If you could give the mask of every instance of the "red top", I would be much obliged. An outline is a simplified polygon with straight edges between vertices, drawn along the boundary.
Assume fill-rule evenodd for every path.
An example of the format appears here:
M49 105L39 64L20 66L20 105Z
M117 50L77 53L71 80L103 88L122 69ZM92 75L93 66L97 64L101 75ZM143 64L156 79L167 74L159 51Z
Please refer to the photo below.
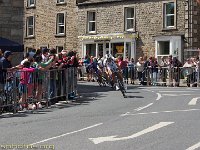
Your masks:
M23 84L28 84L29 82L31 73L35 71L37 69L33 68L24 68L20 70L20 83Z
M123 61L119 61L118 64L119 65L121 69L123 69L127 67L128 63L127 61L121 60Z

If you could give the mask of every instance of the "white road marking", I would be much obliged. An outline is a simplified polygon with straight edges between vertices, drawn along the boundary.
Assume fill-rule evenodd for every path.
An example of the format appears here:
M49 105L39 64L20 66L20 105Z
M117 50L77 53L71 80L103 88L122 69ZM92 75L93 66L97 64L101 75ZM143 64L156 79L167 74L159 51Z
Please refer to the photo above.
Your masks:
M79 130L67 133L57 136L42 140L41 141L30 144L30 145L34 145L46 142L52 140L62 137L76 133L89 129L102 125L104 123L99 123L94 125L93 125Z
M159 92L172 93L170 92L174 93L178 92L176 93L183 92L181 93L190 92L195 92L193 91L177 91L173 90L175 91L159 91Z
M188 104L189 105L196 105L197 101L200 97L195 97L197 98L193 98Z
M186 88L190 90L195 90L196 91L200 90L200 89L195 89L197 88L193 89L195 88Z
M164 96L182 96L193 95L191 94L178 94L180 95L176 94L161 94Z
M132 113L126 114L126 116L131 115L129 116L143 115L156 114L163 113L167 113L180 112L186 112L195 111L199 111L200 109L190 109L186 110L175 110L167 111L153 112L142 113L130 114Z
M134 110L139 111L149 107L150 106L154 104L152 103L149 104L145 106L141 107L140 107Z
M160 93L156 93L157 95L157 100L156 98L157 101L161 99L162 95Z
M119 115L121 116L125 116L129 114L131 112L127 112L124 114Z
M133 139L135 138L151 132L161 128L169 125L175 123L173 122L161 122L153 126L143 130L132 135L125 137L117 138L117 135L105 137L91 138L88 139L91 140L94 144L98 144L104 142L110 142L119 141Z
M187 150L194 150L200 147L200 142L186 149Z
M142 89L143 91L154 92L154 91L146 89Z

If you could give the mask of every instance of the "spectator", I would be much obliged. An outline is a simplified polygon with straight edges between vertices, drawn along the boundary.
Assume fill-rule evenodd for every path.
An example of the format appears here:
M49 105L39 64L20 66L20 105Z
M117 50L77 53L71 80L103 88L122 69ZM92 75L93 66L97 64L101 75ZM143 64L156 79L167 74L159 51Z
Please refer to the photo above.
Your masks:
M147 56L144 56L143 59L143 66L142 79L142 84L145 85L150 84L149 81L150 81L149 74L149 61L147 60Z
M173 69L174 78L175 82L175 86L178 87L179 87L180 79L180 67L182 67L182 66L181 62L176 58L178 57L173 57L172 61Z
M34 52L30 52L26 53L24 61L23 59L20 64L23 65L23 63L27 61L32 61L30 62L34 61L32 60L35 54Z
M0 50L0 61L3 55L3 53L1 49Z
M151 57L150 56L149 61L150 74L152 85L157 85L158 71L158 65L157 61L155 57Z
M122 73L125 80L125 83L129 84L128 83L128 67L127 69L128 61L127 60L123 60L123 57L120 57L118 63L119 68L122 70Z
M26 102L27 97L32 96L30 95L32 88L33 87L28 85L32 84L30 82L31 73L35 71L35 69L34 68L30 68L31 63L29 61L25 61L23 64L23 68L20 71L21 75L20 76L19 91L21 95L21 97L19 101L21 104L22 102L21 106L23 106L20 108L24 109L28 109L28 104Z
M187 86L190 87L190 84L192 79L193 73L193 68L192 70L193 64L191 60L191 59L188 58L183 66L184 70L184 75L186 76Z
M138 78L140 82L140 85L143 85L143 82L142 77L144 76L142 76L144 68L144 64L143 59L142 57L139 57L138 62L137 61L136 66L138 74Z
M85 56L85 58L83 62L87 75L87 81L90 81L90 72L89 68L90 60L88 56Z
M134 60L132 57L131 59L128 63L128 69L130 70L128 70L131 81L131 84L134 84L135 74L135 65Z
M36 99L40 102L41 102L42 96L42 85L44 82L45 76L43 72L39 71L38 72L36 75L37 81L37 86ZM51 67L51 63L52 63L55 57L53 56L52 55L50 60L49 58L49 61L45 63L43 62L42 61L42 56L39 55L35 57L35 61L33 65L34 68L43 68L45 70L49 69Z
M160 76L162 84L162 86L166 86L166 83L167 79L166 81L167 75L167 67L166 69L167 65L167 62L165 58L163 57L161 57L161 61L159 65L160 69Z
M44 62L44 63L48 61L48 54L49 50L46 48L42 48L42 62Z

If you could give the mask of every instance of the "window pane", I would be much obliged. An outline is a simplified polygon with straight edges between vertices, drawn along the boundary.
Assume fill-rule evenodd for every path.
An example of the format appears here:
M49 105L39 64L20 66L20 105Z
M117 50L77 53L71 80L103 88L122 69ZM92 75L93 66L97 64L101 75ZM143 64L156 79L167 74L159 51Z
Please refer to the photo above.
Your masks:
M63 46L57 46L57 52L59 53L64 49Z
M160 55L169 55L170 53L170 42L168 41L159 41L158 44L158 50L157 54Z
M65 1L63 0L57 0L57 3L63 3Z
M59 26L59 31L57 32L61 33L64 33L64 26Z
M90 22L89 25L89 31L95 31L95 22Z
M95 12L89 12L89 21L95 21Z
M28 20L28 26L33 25L33 17L29 17Z
M166 17L167 19L167 26L174 26L174 16L168 16Z
M166 6L166 14L174 14L174 3L167 3Z
M64 24L64 14L58 14L58 23L60 24Z
M33 28L28 28L28 35L33 35Z
M128 8L126 9L127 11L127 18L134 18L134 8Z
M34 5L35 4L35 0L27 0L30 2L27 4L31 5Z
M133 24L134 20L132 19L127 19L127 31L129 29L133 29Z

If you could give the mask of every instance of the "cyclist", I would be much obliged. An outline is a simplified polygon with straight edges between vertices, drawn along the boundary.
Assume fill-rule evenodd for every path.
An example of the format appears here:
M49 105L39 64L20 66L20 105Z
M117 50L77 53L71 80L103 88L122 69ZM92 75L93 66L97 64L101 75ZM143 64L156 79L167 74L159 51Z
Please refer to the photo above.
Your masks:
M123 82L123 78L120 70L119 69L119 68L115 62L113 58L115 58L111 56L113 55L110 55L111 57L108 56L106 60L106 70L109 77L112 77L111 87L112 86L116 83L115 76L117 76L122 84ZM120 88L116 86L117 91L118 89Z

